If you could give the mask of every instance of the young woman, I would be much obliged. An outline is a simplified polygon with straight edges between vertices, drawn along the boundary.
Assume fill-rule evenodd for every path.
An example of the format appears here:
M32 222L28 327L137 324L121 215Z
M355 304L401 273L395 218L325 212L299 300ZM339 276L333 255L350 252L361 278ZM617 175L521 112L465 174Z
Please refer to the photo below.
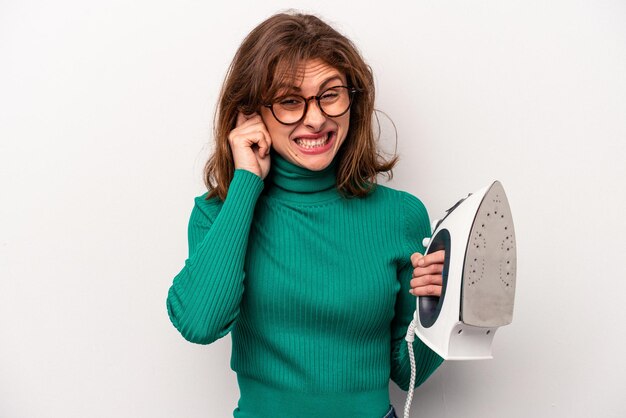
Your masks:
M415 309L416 295L441 295L442 252L422 257L422 239L430 234L428 215L422 203L413 195L376 184L378 173L389 173L397 160L384 161L378 153L372 123L375 96L372 72L350 40L313 15L277 14L262 22L243 41L233 60L222 89L215 121L215 150L204 169L208 192L196 198L189 222L189 256L170 288L166 305L173 325L191 342L207 344L232 333L232 368L237 374L241 396L234 417L395 417L389 401L388 385L390 378L406 391L409 384L410 366L405 335ZM442 359L417 339L413 343L417 366L418 386L442 363Z

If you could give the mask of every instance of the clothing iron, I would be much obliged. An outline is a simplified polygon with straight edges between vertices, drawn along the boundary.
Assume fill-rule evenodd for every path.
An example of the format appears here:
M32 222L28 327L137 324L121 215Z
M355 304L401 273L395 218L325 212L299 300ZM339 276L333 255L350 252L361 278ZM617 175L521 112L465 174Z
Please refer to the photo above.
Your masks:
M516 280L516 242L512 216L505 192L500 182L496 181L458 202L448 210L444 218L433 222L433 232L431 238L424 239L425 254L441 250L445 251L441 297L417 297L415 321L415 333L426 345L446 360L475 360L492 358L492 342L497 328L512 323Z

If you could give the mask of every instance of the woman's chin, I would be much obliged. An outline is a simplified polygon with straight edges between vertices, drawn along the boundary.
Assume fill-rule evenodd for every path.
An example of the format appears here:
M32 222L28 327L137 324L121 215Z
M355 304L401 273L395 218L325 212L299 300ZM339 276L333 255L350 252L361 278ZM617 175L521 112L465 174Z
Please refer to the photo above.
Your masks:
M323 170L329 166L333 160L335 153L328 152L323 154L316 155L298 154L293 162L297 165L303 168L307 169L311 171L319 171Z

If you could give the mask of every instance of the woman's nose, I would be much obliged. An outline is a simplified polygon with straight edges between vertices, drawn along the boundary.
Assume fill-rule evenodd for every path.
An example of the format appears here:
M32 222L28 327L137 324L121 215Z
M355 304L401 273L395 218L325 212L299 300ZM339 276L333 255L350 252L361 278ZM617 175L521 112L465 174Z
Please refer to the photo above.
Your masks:
M306 126L310 127L315 130L318 130L326 120L326 117L321 110L316 100L311 100L307 110L304 117L303 122Z

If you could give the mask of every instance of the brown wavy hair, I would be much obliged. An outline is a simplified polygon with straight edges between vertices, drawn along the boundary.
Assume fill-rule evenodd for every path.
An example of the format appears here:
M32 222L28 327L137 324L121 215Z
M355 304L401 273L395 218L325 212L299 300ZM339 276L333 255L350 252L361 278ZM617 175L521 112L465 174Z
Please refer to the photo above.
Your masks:
M251 31L237 50L223 83L214 120L215 150L204 167L204 180L209 191L207 199L216 196L224 200L234 173L234 161L228 140L229 133L235 128L238 112L251 115L273 99L282 83L294 80L299 66L308 60L319 59L346 74L348 86L358 89L350 110L350 124L346 139L338 152L337 189L346 196L365 196L374 188L378 173L384 173L391 179L393 166L397 163L397 155L386 161L377 148L373 127L375 91L372 71L362 58L357 48L351 41L314 15L288 12L274 15L264 21Z

